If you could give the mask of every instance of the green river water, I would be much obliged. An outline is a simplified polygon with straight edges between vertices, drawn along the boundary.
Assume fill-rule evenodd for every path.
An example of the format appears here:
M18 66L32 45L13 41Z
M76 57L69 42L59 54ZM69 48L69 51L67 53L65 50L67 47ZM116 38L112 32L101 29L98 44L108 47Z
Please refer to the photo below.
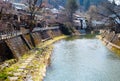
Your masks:
M46 76L44 80L45 81L120 81L120 57L113 53L104 46L100 40L95 38L94 36L88 35L87 36L71 37L68 38L60 41L54 44L54 48L53 53L51 59L51 63L49 67L48 66Z

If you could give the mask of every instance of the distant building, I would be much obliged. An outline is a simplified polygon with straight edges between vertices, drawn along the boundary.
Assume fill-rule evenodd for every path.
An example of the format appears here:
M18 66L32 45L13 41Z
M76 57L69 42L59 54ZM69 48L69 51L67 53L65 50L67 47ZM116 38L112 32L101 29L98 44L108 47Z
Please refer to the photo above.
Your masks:
M87 21L86 23L87 20L85 18L81 17L78 15L74 15L74 21L73 19L74 23L74 26L76 26L78 30L86 29L87 27Z
M94 20L92 22L92 27L95 27L100 26L106 23L102 21L98 21Z
M18 11L23 11L21 10L26 11L28 8L28 6L24 5L26 4L16 3L12 3L12 6Z

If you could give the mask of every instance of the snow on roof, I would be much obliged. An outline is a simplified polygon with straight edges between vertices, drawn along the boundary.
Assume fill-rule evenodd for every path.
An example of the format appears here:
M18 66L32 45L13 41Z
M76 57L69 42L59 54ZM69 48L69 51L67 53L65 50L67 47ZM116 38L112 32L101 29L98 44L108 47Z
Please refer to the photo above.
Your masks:
M17 3L12 3L13 6L17 9L24 9L28 8L25 4Z
M54 8L50 10L52 11L50 12L55 13L59 13L58 9Z
M115 16L117 15L113 14L108 17L117 17Z
M102 21L98 21L94 20L93 19L92 24L104 24L104 22Z
M120 19L118 18L114 19L120 24Z
M19 3L13 3L11 4L18 5L25 6L25 4Z
M118 21L116 22L120 24L120 19L114 14L110 15L109 17L115 18L115 20ZM120 14L118 14L119 15L120 17Z
M76 17L81 17L79 15L75 14L73 15Z
M64 10L65 8L63 6L59 6L59 10L60 9Z
M116 14L113 14L108 17L114 17L112 18L117 17ZM117 13L117 15L119 15L120 17L120 13Z
M15 7L16 9L20 9L21 10L23 8L19 7Z

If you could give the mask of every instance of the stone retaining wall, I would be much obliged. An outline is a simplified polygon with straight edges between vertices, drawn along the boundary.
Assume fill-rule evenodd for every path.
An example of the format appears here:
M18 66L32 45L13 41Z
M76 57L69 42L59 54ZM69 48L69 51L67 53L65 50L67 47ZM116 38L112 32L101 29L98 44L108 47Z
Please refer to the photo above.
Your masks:
M43 43L39 44L36 49L34 49L28 52L27 54L25 54L22 58L21 57L19 61L17 61L17 63L15 63L16 62L16 60L13 59L13 60L9 60L9 61L4 62L4 64L0 65L0 81L42 81L46 74L46 70L48 65L50 64L50 58L53 50L53 46L52 45L55 42L59 41L59 40L63 39L69 36L64 36L64 35L61 35L61 36L55 37L53 39L48 40ZM13 64L11 65L11 63L15 63L15 64ZM11 66L9 66L10 64ZM7 64L7 67L6 67Z
M111 32L107 30L105 30L101 32L101 37L100 38L109 49L119 54L120 54L120 39L119 35L120 35L118 32L116 35L114 31Z
M22 56L31 49L34 48L31 41L30 36L30 34L28 33L24 34L23 34L16 36L15 37L3 40L0 40L4 42L0 42L0 50L4 50L2 51L1 51L0 55L1 59L3 57L7 58L4 60L9 59L15 58L19 60L20 57ZM50 39L56 36L60 36L61 34L60 29L59 31L59 27L58 29L51 29L40 31L42 30L34 32L33 31L32 36L34 40L34 42L36 46L42 42ZM11 54L14 56L10 58L6 56L9 56L10 53ZM5 56L4 56L6 52L7 52L8 55ZM3 59L2 61L4 61Z

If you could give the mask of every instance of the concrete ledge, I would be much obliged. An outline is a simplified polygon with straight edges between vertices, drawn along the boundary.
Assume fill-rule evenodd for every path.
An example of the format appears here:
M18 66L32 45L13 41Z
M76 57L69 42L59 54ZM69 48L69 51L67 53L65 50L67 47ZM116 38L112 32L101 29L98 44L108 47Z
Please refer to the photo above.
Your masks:
M105 46L112 51L118 54L120 53L120 46L117 45L111 42L104 38L101 37L103 36L98 36L100 37L96 37L98 38L102 41Z

